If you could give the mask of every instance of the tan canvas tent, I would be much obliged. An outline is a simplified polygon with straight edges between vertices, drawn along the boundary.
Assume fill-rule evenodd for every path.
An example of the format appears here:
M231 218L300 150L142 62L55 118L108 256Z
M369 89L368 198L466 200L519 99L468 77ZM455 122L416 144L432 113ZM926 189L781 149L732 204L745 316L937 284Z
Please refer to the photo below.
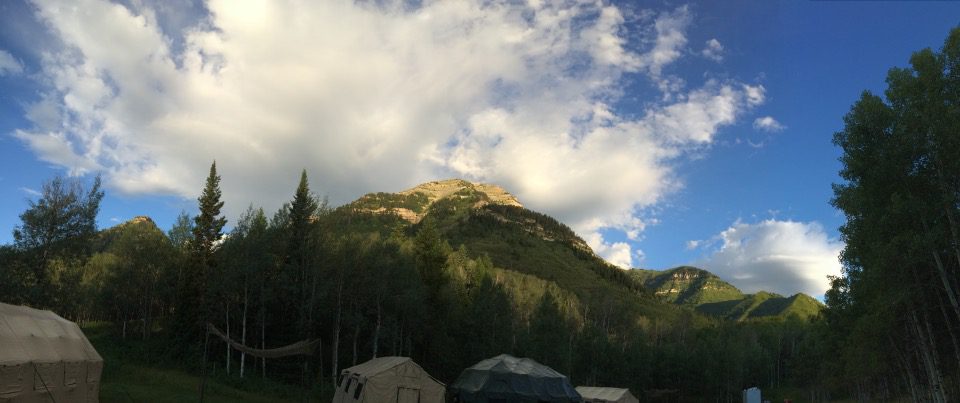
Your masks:
M337 389L332 403L444 403L445 386L434 378L408 357L380 357L343 370L337 384Z
M60 317L53 312L0 303L0 401L29 403L38 402L98 402L100 377L104 362L76 324Z
M599 403L638 403L639 401L628 389L603 387L592 387L580 386L575 389L584 398L584 402Z

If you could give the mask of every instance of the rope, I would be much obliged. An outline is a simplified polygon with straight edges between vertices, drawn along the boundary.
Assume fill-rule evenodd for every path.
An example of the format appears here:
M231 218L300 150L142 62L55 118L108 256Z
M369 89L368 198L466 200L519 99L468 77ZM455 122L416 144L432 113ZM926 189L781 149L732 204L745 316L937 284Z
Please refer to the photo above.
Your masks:
M53 394L49 387L46 384L36 367L36 363L31 363L32 368L33 368L36 375L40 380L44 388L51 400L55 403L56 403L56 399L53 396Z
M264 358L276 358L294 355L308 355L313 353L319 343L319 339L311 339L299 341L290 345L271 349L257 349L246 346L238 342L232 340L212 324L207 323L207 333L216 335L235 349L255 357Z

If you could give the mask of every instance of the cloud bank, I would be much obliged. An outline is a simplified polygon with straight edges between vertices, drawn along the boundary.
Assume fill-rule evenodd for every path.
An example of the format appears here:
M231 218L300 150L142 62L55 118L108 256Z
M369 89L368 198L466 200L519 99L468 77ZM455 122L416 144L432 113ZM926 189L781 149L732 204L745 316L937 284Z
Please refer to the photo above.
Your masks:
M766 220L753 224L738 221L712 239L714 249L696 264L716 274L748 294L763 290L789 296L797 291L821 298L829 287L828 275L838 276L842 273L838 257L844 245L838 240L829 238L821 225L816 222L805 222Z
M109 187L126 194L171 194L193 199L199 192L211 160L217 159L228 213L234 216L251 202L273 209L291 197L301 168L307 168L313 188L339 204L371 191L396 191L436 178L455 177L501 184L531 208L556 216L579 232L603 256L620 265L630 266L632 253L627 243L605 241L599 230L618 230L635 240L646 223L637 215L679 186L672 167L689 151L711 146L719 129L732 123L766 98L764 87L741 82L710 80L694 88L664 72L686 53L686 30L694 17L687 7L625 15L618 7L600 2L427 2L415 7L404 2L320 1L215 1L183 8L200 15L178 15L176 11L147 1L123 5L101 0L35 0L36 16L62 44L58 49L46 49L39 76L43 97L26 111L33 125L14 133L41 159L80 175L101 171ZM615 109L627 77L645 79L665 95L628 112Z

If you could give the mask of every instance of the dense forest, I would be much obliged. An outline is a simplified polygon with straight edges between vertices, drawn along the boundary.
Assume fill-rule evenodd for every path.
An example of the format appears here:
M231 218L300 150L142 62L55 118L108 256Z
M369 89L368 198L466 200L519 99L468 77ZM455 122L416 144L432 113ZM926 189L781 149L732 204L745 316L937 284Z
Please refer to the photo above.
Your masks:
M533 358L569 376L575 385L627 387L646 401L739 401L741 390L753 386L780 391L796 399L923 400L945 402L960 396L960 283L960 41L960 30L953 30L941 52L923 50L913 55L910 69L891 69L885 99L866 92L853 107L834 141L843 151L842 183L835 186L834 205L846 215L843 277L834 278L822 312L809 318L796 315L727 318L660 299L637 278L600 260L569 228L546 215L496 201L467 181L454 193L434 200L422 193L376 193L335 209L311 190L306 170L288 203L271 213L252 205L230 226L224 217L216 163L212 164L194 216L183 213L166 232L145 216L102 230L95 225L103 192L100 181L52 178L21 215L12 244L0 247L0 294L3 302L51 309L72 321L110 323L119 340L141 340L143 359L199 373L203 352L205 323L212 323L240 343L257 348L278 347L309 338L320 339L321 347L308 357L257 360L214 342L209 357L232 378L259 377L307 387L318 396L330 395L329 385L341 369L380 355L410 356L441 381L451 383L463 368L500 353Z

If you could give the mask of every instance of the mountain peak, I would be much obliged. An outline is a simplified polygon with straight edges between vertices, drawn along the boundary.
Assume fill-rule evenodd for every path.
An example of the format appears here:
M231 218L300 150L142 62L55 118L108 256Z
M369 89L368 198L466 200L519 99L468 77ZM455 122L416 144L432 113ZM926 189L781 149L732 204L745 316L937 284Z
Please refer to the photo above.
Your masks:
M427 182L398 193L402 195L411 195L417 193L422 193L427 196L431 203L437 200L445 198L465 189L472 189L487 195L490 203L523 207L517 198L498 185L479 183L474 183L461 179L450 179Z
M461 179L448 179L424 183L397 193L373 193L365 195L351 204L356 210L378 213L395 214L403 219L412 223L417 223L425 216L430 206L438 201L446 199L469 199L477 196L473 207L477 208L489 204L505 205L523 207L521 203L511 194L501 187L493 184L477 184Z

